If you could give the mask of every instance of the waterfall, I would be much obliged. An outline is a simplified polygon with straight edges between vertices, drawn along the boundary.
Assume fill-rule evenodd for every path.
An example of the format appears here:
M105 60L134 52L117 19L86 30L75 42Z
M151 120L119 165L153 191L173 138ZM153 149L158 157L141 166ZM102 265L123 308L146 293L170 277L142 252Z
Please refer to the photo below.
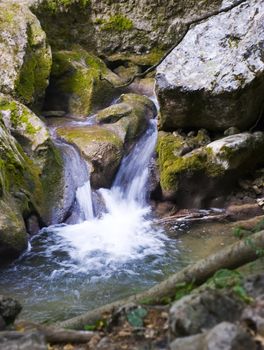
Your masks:
M89 181L77 189L77 200L81 209L81 213L84 217L84 221L74 225L67 225L53 228L54 233L63 240L63 244L74 263L73 266L79 271L87 272L92 270L101 271L103 268L105 273L115 270L122 264L134 259L140 259L149 255L162 254L164 245L165 235L153 228L150 218L151 209L147 204L148 188L147 184L149 169L149 164L154 152L157 136L156 120L151 120L147 130L132 150L123 160L111 189L102 189L98 191L105 204L105 211L98 217L93 217L93 213Z
M92 192L89 178L83 185L77 188L76 193L76 198L80 211L80 215L82 215L84 220L89 220L93 218L94 216L93 206L92 199Z

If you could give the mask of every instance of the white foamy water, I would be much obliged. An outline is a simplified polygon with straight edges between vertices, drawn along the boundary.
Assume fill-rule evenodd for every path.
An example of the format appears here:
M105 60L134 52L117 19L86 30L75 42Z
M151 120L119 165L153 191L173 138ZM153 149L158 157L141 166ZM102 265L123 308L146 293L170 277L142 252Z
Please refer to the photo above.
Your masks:
M112 271L129 261L143 258L149 255L158 255L163 253L165 237L160 231L154 229L150 217L150 209L147 203L147 198L148 192L147 183L149 172L148 167L155 148L157 134L156 121L152 120L148 130L127 157L123 159L121 166L111 189L101 189L98 191L104 203L106 210L97 218L92 218L92 213L91 190L88 183L77 189L77 200L85 215L85 221L78 224L52 228L55 234L62 238L64 242L64 246L74 263L75 268L79 271L92 271L99 270L103 268Z

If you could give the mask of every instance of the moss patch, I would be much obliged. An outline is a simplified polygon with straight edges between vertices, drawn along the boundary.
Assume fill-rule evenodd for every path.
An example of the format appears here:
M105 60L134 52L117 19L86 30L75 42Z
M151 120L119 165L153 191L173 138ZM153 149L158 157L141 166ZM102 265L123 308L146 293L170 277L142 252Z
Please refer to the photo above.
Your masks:
M112 16L106 21L102 21L101 24L102 22L101 30L110 31L116 31L121 32L131 30L133 29L133 21L130 19L126 17L121 14L117 14L117 15Z

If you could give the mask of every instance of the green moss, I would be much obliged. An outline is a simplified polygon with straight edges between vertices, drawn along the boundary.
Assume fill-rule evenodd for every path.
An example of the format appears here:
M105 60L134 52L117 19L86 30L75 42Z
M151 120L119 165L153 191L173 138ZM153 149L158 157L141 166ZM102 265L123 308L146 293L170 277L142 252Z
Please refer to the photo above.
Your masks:
M48 84L48 78L50 73L51 67L51 57L48 48L44 47L41 49L38 47L39 43L37 39L40 35L43 36L43 32L39 26L33 24L28 30L28 43L27 50L22 68L18 79L16 83L16 91L22 101L26 104L30 104L37 101L38 99L42 97Z
M159 135L157 149L160 172L161 185L164 190L177 190L178 184L180 177L189 176L193 175L195 173L203 172L209 177L217 177L222 175L224 171L223 166L214 161L212 152L208 147L201 150L194 151L183 156L181 156L181 150L185 143L185 140L179 135L175 136L172 134Z
M108 58L111 62L120 61L128 62L135 65L140 66L151 66L157 63L163 56L165 52L165 50L158 48L153 48L149 53L143 54L138 55L129 53L120 53L114 54L108 57Z
M134 25L133 24L132 20L126 17L121 14L117 14L117 15L112 16L107 20L109 21L103 21L101 28L102 30L109 31L116 31L120 32L132 30Z
M25 107L19 106L18 105L15 101L9 101L6 99L1 99L0 97L0 112L3 111L10 111L10 119L12 124L12 128L25 127L25 132L28 134L33 135L37 133L40 129L39 127L34 127L30 122L30 114L29 110Z
M102 60L84 50L79 49L72 51L59 51L54 53L54 60L52 70L51 81L53 85L53 89L58 95L58 100L62 100L66 101L66 111L71 114L80 115L86 115L90 113L96 105L104 105L105 100L113 100L113 89L110 84L100 79L101 75L105 75L108 71L106 66ZM60 107L65 111L65 103ZM58 101L57 105L60 105L60 101Z
M90 143L96 142L101 143L111 143L118 147L118 148L122 146L122 142L118 136L115 133L101 127L94 126L89 128L66 128L57 130L59 136L60 136L67 140L68 142L77 144L78 145L86 145Z

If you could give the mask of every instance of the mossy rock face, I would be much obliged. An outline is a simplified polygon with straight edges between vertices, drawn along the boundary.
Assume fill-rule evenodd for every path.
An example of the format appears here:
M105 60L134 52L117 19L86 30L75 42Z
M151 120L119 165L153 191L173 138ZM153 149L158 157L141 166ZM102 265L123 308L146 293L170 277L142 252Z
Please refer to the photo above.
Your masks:
M184 23L221 7L223 0L196 0L176 1L167 0L157 3L157 0L129 0L125 1L115 0L17 0L28 2L40 20L47 34L52 47L56 49L68 49L76 44L80 44L86 49L95 53L108 55L116 53L126 53L138 56L138 60L143 55L148 56L148 64L157 62L157 51L163 51L174 44L184 28Z
M96 116L96 120L100 123L107 123L106 127L110 130L116 132L125 144L125 148L129 148L134 141L139 138L142 133L146 130L149 119L155 117L157 112L154 103L149 99L147 97L130 93L132 94L125 94L121 95L120 99L120 103L118 103L98 112Z
M118 77L108 69L102 60L82 49L71 51L62 51L54 52L53 57L53 62L50 85L47 91L45 110L61 110L68 114L81 117L86 116L93 111L108 104L117 96L118 92L113 88L109 82L102 80L105 78L117 86L122 82Z
M38 117L25 106L8 96L0 94L0 201L3 208L1 212L2 231L5 232L5 242L14 242L17 234L20 247L25 246L24 242L27 237L25 224L30 216L33 215L39 217L39 225L62 222L58 220L54 222L54 208L57 210L56 206L64 192L63 165L61 156L59 152L55 147L51 139L46 126ZM12 210L16 214L18 220L10 220ZM10 232L10 241L7 239L8 232ZM0 240L3 247L7 246ZM13 251L19 251L16 246ZM11 245L8 250L12 250Z
M243 133L231 136L209 143L209 139L202 137L201 133L194 137L184 137L178 134L161 133L159 135L157 148L160 173L160 182L164 198L172 199L178 203L180 207L205 207L218 195L227 193L238 178L240 176L249 172L259 164L263 163L262 155L264 148L264 135L260 132L252 134L248 133Z
M91 176L90 174L92 188L110 187L120 163L123 155L123 142L116 133L100 126L91 126L89 127L66 127L57 129L58 135L65 140L70 143L77 146L83 156L90 166Z
M46 41L46 35L42 29L38 20L34 14L25 6L13 1L9 2L3 1L0 5L0 49L1 53L0 58L0 92L14 96L25 104L40 107L43 100L49 77L51 66L51 51Z

